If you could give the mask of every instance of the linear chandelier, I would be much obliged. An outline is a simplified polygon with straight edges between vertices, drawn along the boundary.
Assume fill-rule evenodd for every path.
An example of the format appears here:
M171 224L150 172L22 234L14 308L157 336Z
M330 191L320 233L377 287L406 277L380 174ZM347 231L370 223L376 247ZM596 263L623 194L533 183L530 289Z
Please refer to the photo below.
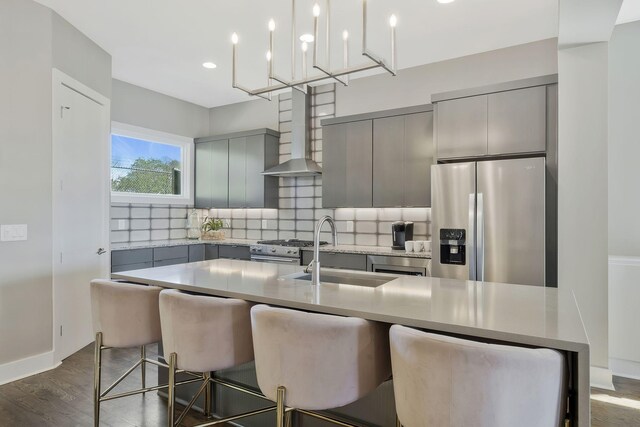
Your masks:
M296 55L298 48L296 44L295 5L296 0L291 0L291 18L292 22L291 39L291 80L287 80L274 73L273 65L275 56L274 49L274 41L275 23L273 19L268 22L269 38L269 47L266 55L267 63L267 86L256 89L250 89L241 85L237 81L237 64L239 39L238 34L234 32L231 38L233 47L232 54L232 87L243 91L252 96L256 96L270 100L273 92L288 88L292 88L306 92L308 84L327 79L332 79L347 87L351 74L378 68L382 68L392 75L396 76L396 29L397 19L395 15L391 15L389 19L391 50L391 63L387 64L384 59L370 51L367 46L367 0L362 0L362 55L368 59L367 63L355 66L349 66L348 60L349 46L349 34L347 30L343 30L343 65L341 69L331 70L330 59L331 21L330 0L326 0L326 16L324 64L320 65L318 60L319 20L321 9L317 2L313 7L313 38L312 67L321 72L310 77L307 72L307 59L308 43L304 40L300 45L302 56L302 76L298 79L296 71Z

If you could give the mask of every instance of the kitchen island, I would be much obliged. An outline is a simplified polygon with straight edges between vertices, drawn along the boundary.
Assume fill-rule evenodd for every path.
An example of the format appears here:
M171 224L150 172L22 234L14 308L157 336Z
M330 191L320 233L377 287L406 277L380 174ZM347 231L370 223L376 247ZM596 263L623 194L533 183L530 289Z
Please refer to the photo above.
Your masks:
M390 281L376 287L329 283L314 286L308 281L287 277L301 272L303 267L287 265L249 262L238 260L218 259L114 274L112 278L217 296L238 298L254 302L338 315L359 317L391 324L399 324L445 334L490 342L556 349L567 353L570 369L570 406L572 425L590 426L589 394L589 344L573 293L569 289L540 287L409 276L390 277Z

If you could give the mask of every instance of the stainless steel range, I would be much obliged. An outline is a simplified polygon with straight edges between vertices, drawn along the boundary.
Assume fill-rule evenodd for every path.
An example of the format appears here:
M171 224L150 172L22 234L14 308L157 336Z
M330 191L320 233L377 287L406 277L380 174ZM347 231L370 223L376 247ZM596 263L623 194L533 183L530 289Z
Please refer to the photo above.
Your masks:
M287 264L300 265L301 261L301 252L300 248L313 247L313 241L292 239L288 240L270 240L260 241L256 244L250 246L250 251L251 261ZM328 242L320 242L321 245L326 245Z

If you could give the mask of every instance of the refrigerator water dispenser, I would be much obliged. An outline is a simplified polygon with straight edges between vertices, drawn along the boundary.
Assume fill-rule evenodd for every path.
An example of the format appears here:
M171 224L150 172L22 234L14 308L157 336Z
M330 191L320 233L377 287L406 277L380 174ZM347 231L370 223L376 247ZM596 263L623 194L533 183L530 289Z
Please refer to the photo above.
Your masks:
M444 264L465 265L466 261L466 233L464 229L440 229L440 263Z

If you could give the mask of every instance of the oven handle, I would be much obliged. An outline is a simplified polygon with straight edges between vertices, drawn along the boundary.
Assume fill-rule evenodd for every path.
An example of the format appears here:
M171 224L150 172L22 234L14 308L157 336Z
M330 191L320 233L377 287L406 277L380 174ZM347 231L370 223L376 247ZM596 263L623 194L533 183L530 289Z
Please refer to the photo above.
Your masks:
M288 263L300 265L300 260L297 258L287 258L283 257L269 256L251 255L251 261L255 261L262 262L262 261L269 262L273 262Z

